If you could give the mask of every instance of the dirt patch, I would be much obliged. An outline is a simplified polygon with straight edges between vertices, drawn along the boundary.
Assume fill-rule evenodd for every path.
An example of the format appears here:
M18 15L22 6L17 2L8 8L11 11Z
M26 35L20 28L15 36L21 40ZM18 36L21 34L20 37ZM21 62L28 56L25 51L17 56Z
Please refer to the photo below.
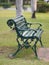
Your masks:
M10 53L11 52L15 50L17 48L11 47L7 47L3 46L5 47L0 47L0 54Z
M49 48L39 48L38 50L37 48L38 57L39 59L49 62ZM11 53L16 51L17 47L9 47L3 46L5 47L0 47L0 55L4 55L5 53L5 56ZM23 57L25 55L24 53ZM32 57L31 55L30 57Z

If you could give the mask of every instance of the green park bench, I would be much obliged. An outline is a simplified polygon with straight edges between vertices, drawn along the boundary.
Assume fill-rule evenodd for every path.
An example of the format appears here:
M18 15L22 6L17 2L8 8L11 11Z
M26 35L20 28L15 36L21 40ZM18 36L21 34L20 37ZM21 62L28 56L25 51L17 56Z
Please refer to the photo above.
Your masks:
M37 44L37 42L39 41L42 47L43 47L43 44L42 45L41 36L43 31L41 27L42 26L40 23L29 23L26 21L25 17L22 16L20 16L14 19L10 19L7 21L7 24L10 28L15 29L16 33L17 33L17 39L16 39L18 43L18 48L15 53L9 55L10 57L12 57L12 58L15 57L16 54L19 52L21 49L25 47L27 49L30 47L34 52L37 58L39 56L37 54L36 44ZM33 25L36 24L37 25L38 24L39 26L36 29L33 29L31 28L31 25ZM31 45L31 42L35 40L35 43L33 45ZM20 41L20 39L22 40ZM30 40L29 42L28 40ZM36 39L36 40L35 39Z

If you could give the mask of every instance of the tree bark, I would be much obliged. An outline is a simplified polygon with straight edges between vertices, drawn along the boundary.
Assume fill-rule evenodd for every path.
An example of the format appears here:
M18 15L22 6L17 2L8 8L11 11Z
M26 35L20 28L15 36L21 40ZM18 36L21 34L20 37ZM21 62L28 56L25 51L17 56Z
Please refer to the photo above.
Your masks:
M16 0L16 15L17 17L22 15L22 10L23 4L23 0Z
M36 18L36 14L37 6L37 0L31 0L31 6L32 14L32 18Z

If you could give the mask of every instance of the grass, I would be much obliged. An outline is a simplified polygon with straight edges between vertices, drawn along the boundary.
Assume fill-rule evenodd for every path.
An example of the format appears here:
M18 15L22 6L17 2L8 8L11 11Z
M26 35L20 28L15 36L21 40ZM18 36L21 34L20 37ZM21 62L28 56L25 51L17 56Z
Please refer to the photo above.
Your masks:
M7 25L7 20L10 18L15 18L16 16L16 11L4 10L0 10L0 52L1 50L0 55L0 65L49 65L49 62L44 62L46 61L36 59L36 58L33 53L31 49L25 50L27 49L22 49L17 55L15 59L10 59L8 58L8 54L11 53L16 50L17 46L16 37L16 33L15 32L10 30L10 29ZM38 18L34 19L31 19L31 13L29 12L23 12L23 14L29 22L38 22L42 23L43 26L42 27L44 31L42 37L42 39L44 47L49 47L49 13L37 13L36 16ZM40 47L39 43L38 46ZM30 52L29 53L29 51L30 51Z

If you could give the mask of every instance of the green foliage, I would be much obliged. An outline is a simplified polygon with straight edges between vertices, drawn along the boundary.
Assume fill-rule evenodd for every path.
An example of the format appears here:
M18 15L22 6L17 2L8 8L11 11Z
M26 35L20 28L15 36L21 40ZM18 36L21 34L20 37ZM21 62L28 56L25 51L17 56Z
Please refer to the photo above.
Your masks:
M49 4L43 1L39 1L37 5L37 11L40 12L44 12L42 13L47 12L49 11Z
M43 0L37 0L40 1L45 1Z
M11 3L0 3L0 6L3 6L3 8L9 8L11 5Z

